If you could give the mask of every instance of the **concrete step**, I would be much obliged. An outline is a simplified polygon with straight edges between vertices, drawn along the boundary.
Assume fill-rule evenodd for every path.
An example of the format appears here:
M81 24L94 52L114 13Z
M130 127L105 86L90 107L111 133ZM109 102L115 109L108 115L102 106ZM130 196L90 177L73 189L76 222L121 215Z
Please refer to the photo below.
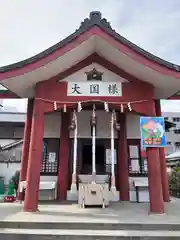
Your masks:
M180 239L180 231L128 231L118 230L114 231L102 230L61 230L46 230L38 229L34 230L26 229L1 229L0 232L0 239L7 240L20 240L18 239L25 240L45 240L43 239L50 240L59 240L57 239L64 240L116 240L114 239L125 240L163 240Z
M131 231L180 231L180 224L169 223L165 224L165 223L160 224L142 223L111 223L81 222L28 222L8 221L0 221L0 230L3 229L24 229L35 230L42 229L47 230L49 229L54 231L55 230L67 229L72 230L105 230L114 231L118 230Z

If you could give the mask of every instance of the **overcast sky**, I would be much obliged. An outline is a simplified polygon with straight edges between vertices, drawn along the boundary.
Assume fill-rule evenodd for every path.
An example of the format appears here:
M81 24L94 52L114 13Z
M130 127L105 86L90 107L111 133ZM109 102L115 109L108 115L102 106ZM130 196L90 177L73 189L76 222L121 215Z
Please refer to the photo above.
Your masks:
M101 11L104 16L111 22L113 28L129 40L135 43L141 47L160 57L180 65L180 34L179 30L180 18L180 0L91 0L0 0L0 21L1 25L0 32L0 66L6 65L12 63L25 59L46 49L64 38L73 32L79 25L82 20L88 16L90 11L97 10ZM24 110L26 105L25 101L20 103L10 100L3 103L17 106L19 110ZM172 109L172 105L163 102L163 108ZM179 110L180 103L173 103L173 109Z

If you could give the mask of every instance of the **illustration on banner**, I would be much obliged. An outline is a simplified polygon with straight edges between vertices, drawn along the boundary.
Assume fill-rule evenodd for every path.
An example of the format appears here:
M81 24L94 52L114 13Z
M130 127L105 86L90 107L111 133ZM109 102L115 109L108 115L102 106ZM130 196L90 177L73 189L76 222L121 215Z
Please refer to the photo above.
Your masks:
M165 133L165 129L164 118L162 117L141 117L140 120L141 139L142 146L143 148L150 147L165 147L166 145Z

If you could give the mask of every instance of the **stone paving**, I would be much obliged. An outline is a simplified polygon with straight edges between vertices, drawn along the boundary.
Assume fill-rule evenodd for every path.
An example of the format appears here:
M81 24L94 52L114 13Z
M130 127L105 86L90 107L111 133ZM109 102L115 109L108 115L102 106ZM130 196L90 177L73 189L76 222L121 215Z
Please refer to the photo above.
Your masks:
M172 224L180 224L180 199L174 199L169 203L165 204L166 213L162 215L155 215L149 214L149 203L132 203L126 202L114 203L105 209L97 208L92 208L80 209L77 204L68 203L60 204L56 203L56 204L51 203L47 204L40 204L39 207L40 212L34 213L24 213L22 210L22 205L19 203L0 203L0 221L12 221L23 222L21 221L30 222L68 222L83 222L91 223L89 222L106 223L146 223L161 224L165 223Z

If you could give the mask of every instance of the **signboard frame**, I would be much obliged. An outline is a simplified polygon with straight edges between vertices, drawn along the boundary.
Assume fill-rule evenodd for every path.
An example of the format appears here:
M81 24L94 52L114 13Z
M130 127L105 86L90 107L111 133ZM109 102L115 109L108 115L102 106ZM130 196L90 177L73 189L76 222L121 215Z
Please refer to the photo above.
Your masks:
M165 128L164 117L140 117L140 125L141 141L141 145L143 149L149 147L153 147L157 148L166 147L166 143Z
M67 82L67 96L73 96L80 97L78 96L97 97L118 97L122 96L122 83L120 82L112 82L94 81L78 81L76 82Z

